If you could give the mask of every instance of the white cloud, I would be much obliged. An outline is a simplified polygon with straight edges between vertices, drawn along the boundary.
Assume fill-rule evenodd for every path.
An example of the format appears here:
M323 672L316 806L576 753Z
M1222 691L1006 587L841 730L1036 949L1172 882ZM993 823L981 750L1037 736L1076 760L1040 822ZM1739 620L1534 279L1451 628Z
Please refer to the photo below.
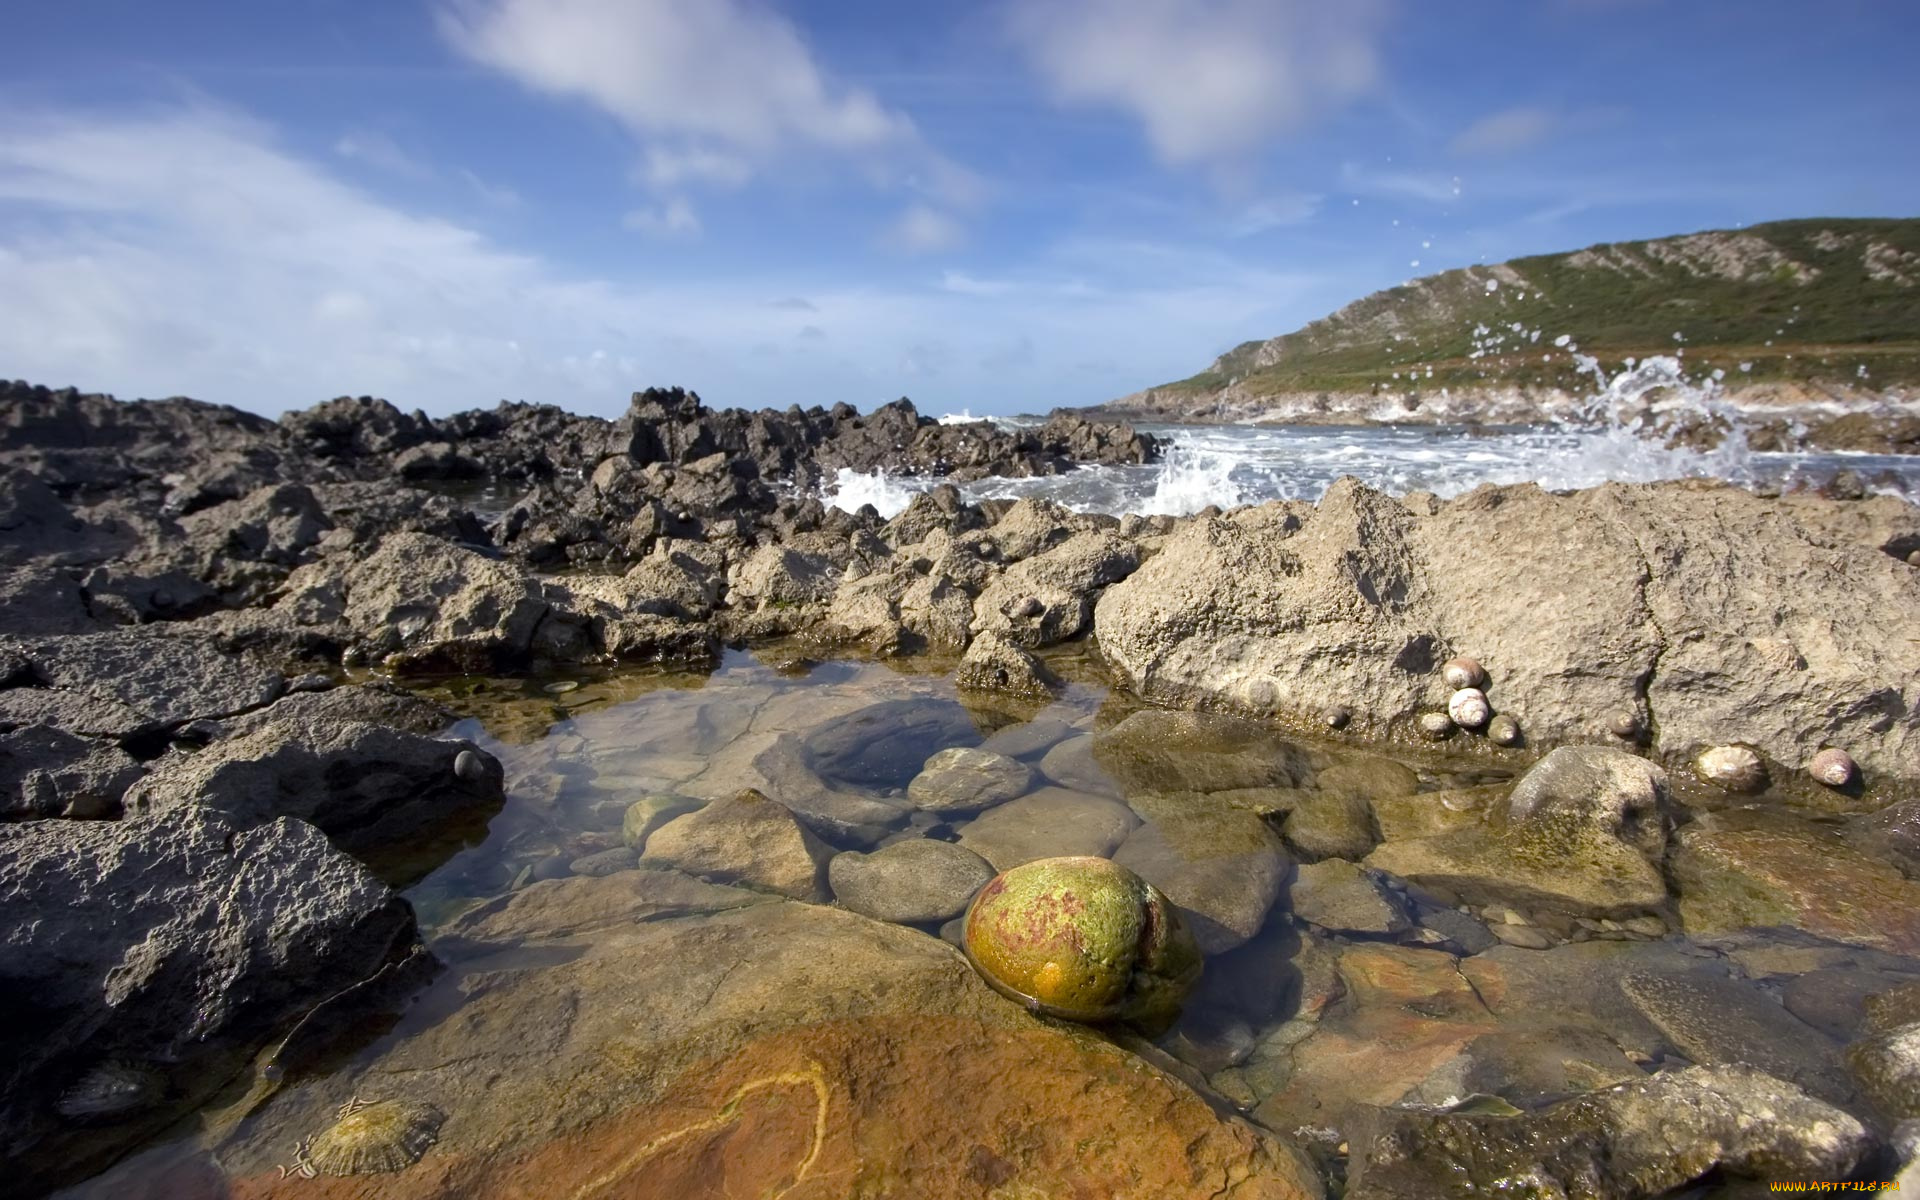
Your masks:
M1016 286L1011 281L980 278L961 271L947 270L942 273L940 286L942 290L959 295L986 297L1003 295L1014 290Z
M1392 197L1444 204L1456 201L1463 195L1464 187L1461 177L1428 171L1406 171L1378 169L1349 162L1342 165L1341 180L1347 188L1363 195Z
M1539 143L1553 131L1557 123L1557 116L1547 109L1529 106L1520 106L1493 113L1479 119L1456 136L1450 144L1452 153L1465 156L1493 156L1513 153Z
M440 10L438 24L457 50L537 91L587 100L615 116L643 140L671 139L669 174L713 166L723 151L764 156L794 142L844 151L871 150L914 139L912 123L864 89L836 83L818 63L793 23L755 0L456 0Z
M434 171L401 148L389 135L375 131L362 130L346 133L337 140L333 149L340 157L361 162L392 174L414 179L425 179L434 177Z
M648 148L643 163L637 173L646 186L656 189L672 189L690 182L708 183L726 187L740 186L752 176L752 166L737 155L708 148L696 147L678 150L655 146Z
M1385 0L1030 0L1013 0L1005 11L1013 36L1059 102L1116 108L1139 118L1154 152L1169 165L1235 160L1305 123L1315 113L1339 107L1373 90L1381 74L1375 43L1387 16Z
M1322 200L1318 195L1303 193L1284 193L1250 204L1240 211L1228 225L1228 232L1235 237L1248 237L1274 229L1304 223L1317 214Z
M964 241L965 232L960 223L947 214L923 204L913 204L882 234L884 242L896 249L910 253L925 253L953 249Z
M462 224L395 207L332 173L338 164L290 155L260 123L203 108L67 115L0 109L0 360L18 377L133 395L184 394L272 413L342 394L371 393L440 413L521 397L609 415L624 408L626 392L653 384L687 384L715 404L768 405L886 401L906 390L926 409L1085 403L1195 370L1221 338L1265 336L1300 323L1289 311L1317 282L1217 255L1096 244L1037 255L992 305L926 284L893 288L847 284L832 265L724 275L708 270L635 279L596 277L503 245ZM978 366L1025 336L1038 360L1011 384ZM1114 362L1112 374L1083 378L1070 364L1095 357ZM763 344L787 348L764 362L738 348ZM909 389L901 374L908 364L924 372ZM799 321L832 333L817 340Z
M628 229L663 238L684 238L698 236L702 230L701 222L690 203L683 198L675 197L658 206L644 207L629 211L623 218L623 224Z

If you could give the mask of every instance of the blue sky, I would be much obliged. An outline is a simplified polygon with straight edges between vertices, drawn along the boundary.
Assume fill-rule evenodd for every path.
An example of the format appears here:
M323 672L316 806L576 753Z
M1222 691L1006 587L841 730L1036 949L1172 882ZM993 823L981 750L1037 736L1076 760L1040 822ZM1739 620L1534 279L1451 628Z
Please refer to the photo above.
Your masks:
M1911 71L1920 7L1877 0L1519 0L1462 5L1389 0L1049 0L943 5L853 0L290 0L223 4L67 0L8 6L0 24L10 67L0 89L0 375L137 396L184 394L273 413L351 392L441 413L517 398L613 415L636 387L680 383L717 405L874 404L907 394L925 411L1017 412L1096 402L1194 372L1237 341L1282 333L1372 290L1445 268L1617 240L1813 215L1913 215L1920 192L1920 85Z

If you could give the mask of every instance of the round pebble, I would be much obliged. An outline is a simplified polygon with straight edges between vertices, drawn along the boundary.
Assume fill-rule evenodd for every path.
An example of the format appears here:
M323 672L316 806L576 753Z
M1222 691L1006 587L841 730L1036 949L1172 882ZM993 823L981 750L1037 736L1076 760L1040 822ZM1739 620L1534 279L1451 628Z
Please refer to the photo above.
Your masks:
M484 779L487 773L485 763L477 753L470 749L462 749L455 758L453 767L456 777L465 782L476 783Z
M1425 737L1431 740L1441 740L1450 736L1456 729L1454 721L1447 713L1437 712L1426 712L1419 715L1416 722L1419 732Z
M1443 678L1449 688L1457 689L1482 688L1486 681L1486 675L1480 663L1472 658L1463 656L1448 660L1442 667Z
M564 694L576 690L579 686L578 681L567 680L561 680L545 685L542 690L549 694Z
M1906 560L1908 564L1916 567L1920 567L1920 549L1916 549L1907 555Z
M1507 715L1496 715L1488 724L1486 732L1488 738L1496 744L1504 746L1515 746L1521 741L1521 729L1516 719Z
M1755 751L1743 746L1720 746L1707 749L1697 756L1694 765L1696 772L1702 780L1727 790L1737 792L1753 792L1761 789L1767 780L1764 765Z
M1464 687L1453 693L1448 702L1447 712L1451 720L1463 728L1473 729L1483 727L1493 715L1485 693L1476 687Z
M1831 787L1843 787L1852 782L1855 777L1857 769L1855 762L1846 751L1835 748L1826 748L1817 753L1809 762L1807 769L1812 778L1824 785Z

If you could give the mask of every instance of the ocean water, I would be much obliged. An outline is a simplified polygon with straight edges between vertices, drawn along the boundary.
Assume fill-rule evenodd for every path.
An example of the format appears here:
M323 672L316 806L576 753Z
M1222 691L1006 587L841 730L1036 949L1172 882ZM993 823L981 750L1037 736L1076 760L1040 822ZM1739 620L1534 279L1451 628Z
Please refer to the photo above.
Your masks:
M1689 383L1673 358L1654 358L1611 377L1597 376L1594 394L1583 410L1560 422L1516 427L1419 426L1141 425L1173 443L1161 462L1145 466L1086 466L1061 476L1027 479L993 479L960 485L968 500L1044 496L1079 511L1184 515L1215 504L1223 508L1278 499L1315 500L1338 478L1349 475L1396 495L1423 490L1450 498L1482 484L1534 482L1548 489L1575 489L1607 483L1709 477L1753 486L1816 487L1850 470L1871 489L1920 497L1920 456L1845 453L1766 453L1750 450L1741 427L1746 414L1724 400L1715 381ZM823 499L850 512L869 503L887 517L942 480L842 470L822 488ZM1666 445L1650 429L1677 416L1721 422L1733 431L1710 452Z

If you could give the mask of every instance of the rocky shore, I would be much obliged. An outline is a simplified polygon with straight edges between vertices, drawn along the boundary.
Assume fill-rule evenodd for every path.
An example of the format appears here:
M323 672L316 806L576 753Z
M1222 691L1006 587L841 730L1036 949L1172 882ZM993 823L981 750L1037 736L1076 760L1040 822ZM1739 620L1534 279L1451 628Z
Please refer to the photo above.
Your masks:
M590 1098L539 1128L448 1125L436 1175L390 1194L507 1194L620 1144L666 1145L716 1107L751 1114L732 1132L743 1178L770 1185L804 1164L926 1145L968 1181L915 1193L965 1195L1132 1162L1164 1195L1317 1196L1330 1169L1358 1196L1470 1195L1445 1179L1553 1178L1548 1195L1658 1195L1704 1176L1822 1178L1897 1168L1920 1097L1907 993L1862 1007L1920 976L1920 511L1898 500L1771 496L1700 483L1389 497L1345 479L1321 499L1170 519L1077 514L1041 500L971 504L939 487L890 520L823 507L814 492L835 469L1022 476L1153 457L1151 437L1063 415L1023 432L931 423L903 402L874 411L709 412L688 392L646 391L614 422L521 405L433 420L363 398L266 419L180 399L139 404L13 384L0 390L0 823L0 1156L36 1189L91 1172L216 1096L238 1123L235 1195L285 1187L246 1115L356 1023L428 985L437 968L400 890L476 836L506 801L507 774L480 745L442 736L457 716L401 686L459 674L542 674L634 661L711 665L722 646L793 638L815 655L943 656L965 691L1042 703L1061 686L1048 659L1083 642L1119 688L1151 706L1097 736L978 751L922 713L853 711L816 738L718 741L700 765L709 782L638 813L606 871L579 863L466 916L439 955L509 965L520 947L616 928L578 958L455 971L463 1012L379 1068L472 1099L504 1086L521 1114L577 1092ZM1203 950L1264 965L1259 995L1217 997L1213 1031L1176 1031L1172 1050L1038 1021L991 994L946 945L896 926L939 927L960 895L1020 858L1035 824L1072 828L1189 909ZM977 1054L953 1112L985 1129L1063 1123L1081 1146L969 1142L912 1085L956 1046ZM1388 748L1471 763L1490 783L1421 791L1377 755ZM741 1107L765 1091L863 1096L848 1129L793 1125L795 1106ZM1790 983L1820 973L1858 1009L1803 1045L1819 988L1795 1009ZM904 799L824 761L911 758ZM1606 980L1603 1015L1549 1022L1554 994ZM1277 730L1341 748L1290 757L1260 748ZM1460 1103L1534 1088L1526 1115ZM1746 1014L1748 1037L1700 1026L1708 1013ZM477 1027L514 1058L462 1057ZM1804 819L1742 807L1760 789ZM1798 949L1756 941L1752 929L1786 926ZM898 836L947 822L952 841Z

